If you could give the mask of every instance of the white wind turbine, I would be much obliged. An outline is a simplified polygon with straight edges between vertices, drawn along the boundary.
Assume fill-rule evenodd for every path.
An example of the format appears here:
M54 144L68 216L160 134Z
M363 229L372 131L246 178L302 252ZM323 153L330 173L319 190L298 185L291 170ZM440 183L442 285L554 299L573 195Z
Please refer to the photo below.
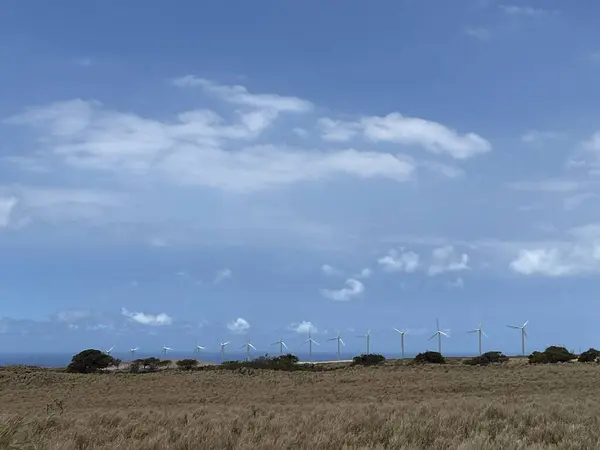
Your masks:
M173 349L167 346L163 346L161 354L162 353L166 358L168 351L173 351Z
M139 350L139 347L133 347L135 348L131 348L130 351L132 359L136 358L135 357L135 353Z
M115 347L113 344L113 346L109 348L109 349L105 351L105 354L110 356L112 351L113 351Z
M407 330L402 330L395 328L393 329L400 334L401 340L401 354L403 359L405 355L405 354L404 335L405 337L406 331Z
M280 351L280 355L283 355L283 351L284 347L286 350L289 349L281 337L280 340L271 344L272 345L279 345Z
M528 326L528 320L521 326L519 326L507 325L507 327L515 329L521 330L522 348L522 354L524 357L525 353L525 342L527 337L526 328L527 324Z
M477 333L478 335L478 341L479 355L482 355L482 335L486 337L488 337L488 335L483 330L482 325L480 322L479 328L472 330L468 331L468 333Z
M370 339L371 337L370 332L370 328L365 335L360 335L356 337L367 339L366 340L366 353L369 354L370 354Z
M221 342L220 345L220 357L222 363L224 360L225 348L230 342L231 341L227 341L225 342Z
M200 353L201 350L205 350L205 347L202 346L198 344L197 343L194 349L194 353L193 351L194 354L199 353Z
M441 342L441 337L442 335L448 337L450 336L446 333L440 330L439 325L439 321L437 318L436 321L437 331L428 339L430 340L437 336L438 338L438 351L441 355L442 351L441 349L442 347Z
M338 332L337 336L332 338L328 339L328 341L337 341L337 358L339 362L341 359L341 345L345 346L345 344L339 332Z
M246 348L246 361L249 361L250 359L250 350L252 349L256 350L255 346L251 343L248 340L248 342L240 347L241 348Z
M311 337L311 328L309 328L308 333L308 339L301 345L309 344L309 361L312 361L312 344L321 345Z

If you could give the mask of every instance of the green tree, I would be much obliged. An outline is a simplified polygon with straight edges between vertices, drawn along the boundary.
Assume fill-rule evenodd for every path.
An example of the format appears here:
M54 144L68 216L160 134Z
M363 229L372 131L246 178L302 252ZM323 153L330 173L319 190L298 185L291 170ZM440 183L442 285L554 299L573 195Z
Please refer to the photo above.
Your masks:
M93 349L87 349L73 356L71 361L67 368L67 372L80 373L93 373L113 365L114 359L110 356L99 350Z
M586 351L580 354L578 358L579 363L580 362L593 362L597 360L600 356L600 351L593 348L591 348Z
M446 364L446 360L441 353L433 351L427 351L422 353L417 354L414 360L415 362L420 363Z

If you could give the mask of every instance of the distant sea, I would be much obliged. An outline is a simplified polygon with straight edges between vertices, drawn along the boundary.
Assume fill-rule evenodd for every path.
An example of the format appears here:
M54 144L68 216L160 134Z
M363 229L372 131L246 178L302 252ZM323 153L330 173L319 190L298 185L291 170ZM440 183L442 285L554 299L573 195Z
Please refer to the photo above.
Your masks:
M15 365L27 365L52 368L66 367L71 360L73 353L0 353L0 366ZM135 358L144 358L154 356L164 359L174 359L195 358L201 361L219 363L220 361L220 354L215 352L205 352L193 354L190 352L180 352L175 351L168 353L166 357L161 354L140 352L135 354ZM312 355L312 361L333 361L337 360L337 353L333 352L314 352ZM225 353L225 360L242 360L246 358L246 353L234 352L229 353ZM131 353L125 353L115 352L111 355L124 361L128 361L132 359ZM341 353L341 360L350 360L359 353ZM301 361L310 361L308 353L295 353ZM445 356L473 356L473 353L467 352L457 354L445 353ZM383 353L386 358L392 359L402 357L397 353ZM249 357L254 358L265 355L264 352L257 351L251 353ZM406 352L404 358L413 358L417 354ZM270 352L269 356L276 356L276 354Z

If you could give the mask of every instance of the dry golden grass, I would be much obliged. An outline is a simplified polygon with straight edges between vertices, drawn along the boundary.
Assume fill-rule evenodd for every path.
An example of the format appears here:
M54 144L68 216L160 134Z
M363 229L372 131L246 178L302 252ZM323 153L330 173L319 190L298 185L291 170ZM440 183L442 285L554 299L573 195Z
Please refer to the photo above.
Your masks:
M49 450L100 449L219 449L463 449L600 449L600 364L575 364L534 366L512 361L505 366L473 367L456 364L445 366L390 366L342 369L328 372L288 372L252 371L245 373L215 370L186 373L171 371L161 373L137 375L119 373L88 375L9 369L0 372L0 448L25 448Z

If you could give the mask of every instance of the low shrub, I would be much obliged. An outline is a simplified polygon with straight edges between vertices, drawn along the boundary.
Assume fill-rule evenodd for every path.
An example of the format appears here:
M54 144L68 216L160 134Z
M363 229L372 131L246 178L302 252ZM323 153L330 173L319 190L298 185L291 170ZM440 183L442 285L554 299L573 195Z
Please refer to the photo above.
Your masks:
M297 365L299 358L292 354L280 355L282 356L272 357L267 355L258 357L249 361L226 361L221 364L221 367L229 369L237 369L242 367L258 369L285 370L298 370L302 365Z
M424 363L441 364L445 364L446 362L445 358L441 353L433 351L425 351L427 352L417 354L414 360L417 363Z
M367 366L376 365L382 363L385 359L384 355L378 354L363 354L354 357L352 364L355 365L360 365Z
M551 346L542 352L534 351L528 358L530 364L551 364L564 362L568 362L576 358L576 356L564 347L556 346Z
M586 351L580 354L578 358L579 363L580 362L594 362L600 358L600 351L593 348L591 348Z
M195 359L184 359L176 361L176 364L179 370L191 370L195 369L198 365L198 361Z
M485 365L493 363L505 363L510 359L501 352L497 351L491 351L464 361L463 362L464 364L471 365Z

